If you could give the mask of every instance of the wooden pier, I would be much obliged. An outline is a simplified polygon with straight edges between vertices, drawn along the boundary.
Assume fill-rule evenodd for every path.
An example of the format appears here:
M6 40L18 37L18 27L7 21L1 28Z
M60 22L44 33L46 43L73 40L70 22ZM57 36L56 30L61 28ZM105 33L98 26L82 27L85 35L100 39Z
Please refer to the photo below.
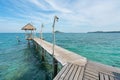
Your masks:
M55 80L120 80L120 68L119 70L115 68L108 66L96 63L90 61L84 66L82 66L74 64L69 63L65 65L62 69L57 75L54 79Z
M75 53L62 48L56 45L55 44L54 57L55 59L63 65L63 68L61 70L54 79L55 80L120 80L120 69L115 67L108 66L103 64L98 63L87 60L86 58L79 55ZM39 38L33 38L34 43L35 42L44 49L51 55L52 55L52 44L44 40L42 40Z
M55 46L54 56L56 59L57 60L63 65L67 64L68 63L72 63L80 65L85 65L87 61L87 59L86 58L81 56L77 54L62 48L58 46ZM52 50L52 44L46 41L39 38L34 38L33 40L44 49L50 54L52 55L53 51Z

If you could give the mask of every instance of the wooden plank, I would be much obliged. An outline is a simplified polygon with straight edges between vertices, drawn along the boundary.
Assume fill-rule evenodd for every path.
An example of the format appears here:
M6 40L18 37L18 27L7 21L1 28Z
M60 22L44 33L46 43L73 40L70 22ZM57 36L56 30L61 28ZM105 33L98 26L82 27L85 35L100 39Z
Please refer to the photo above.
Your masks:
M58 80L60 77L64 72L67 68L69 64L66 64L57 75L53 80Z
M97 67L95 67L98 70L99 69L101 70L101 72L108 72L109 73L109 72L116 72L116 73L120 73L120 68L117 68L117 67L112 67L112 66L105 65L97 62L98 62L88 61L88 63L90 66L97 66ZM99 67L98 67L99 66ZM94 68L94 67L93 68Z
M100 72L96 71L92 70L94 69L90 70L86 69L85 72L86 73L93 75L96 77L100 76L97 74Z
M73 72L75 66L73 64L72 66L65 77L64 80L69 80L69 79L71 75L72 73L73 75L72 71Z
M81 79L84 80L90 80L92 79L86 78Z
M119 77L115 78L117 76L113 73L120 74L120 69L113 67L98 63L92 61L88 61L86 58L79 55L75 53L62 48L56 45L55 44L55 49L54 58L58 61L63 65L68 64L66 63L70 63L72 64L68 65L66 69L63 70L65 71L61 71L58 76L55 76L58 78L55 78L56 80L59 79L63 80L65 77L69 77L67 76L66 76L69 71L73 71L74 73L75 74L70 74L69 72L69 76L71 77L70 79L80 80L84 77L82 76L86 73L88 74L86 74L89 78L90 76L93 77L95 76L96 78L99 77L100 79L101 80L110 79L109 75L110 76L111 74L114 78L114 80L117 79L115 80L120 80ZM51 55L52 55L52 51L51 46L52 48L52 44L46 41L42 40L38 38L34 38L33 40L39 45L43 48ZM71 67L73 63L74 64L85 66L86 63L88 63L84 74L84 70L84 67L79 67L76 72L73 70L76 70L76 67L75 69ZM103 72L101 73L99 74L100 73L98 72ZM100 75L98 77L98 74ZM101 74L104 73L106 74ZM111 78L112 80L112 77Z
M73 80L74 76L75 77L77 70L79 66L77 65L75 65L74 69L69 79L69 80Z
M105 79L105 80L109 80L109 76L108 78L109 75L103 74Z
M92 79L95 80L99 79L99 77L91 74L85 72L84 75L85 78L88 77L92 80Z
M96 79L89 76L85 76L83 80L85 79L94 80L98 80L100 79Z
M105 76L101 73L99 73L99 76L100 80L105 80L104 77Z
M81 72L80 72L78 80L82 80L83 79L84 71L84 67L82 67L81 70Z
M94 69L94 71L100 72L98 71L103 72L109 72L107 73L111 72L105 69L99 65L92 65L90 66L91 65L87 66L87 69L92 70Z
M81 71L82 67L78 67L78 68L73 80L78 80L79 75Z
M55 44L54 55L54 56L56 59L57 60L63 65L67 64L68 62L71 63L72 63L84 66L87 62L87 59L86 58L79 55L75 53L62 48L56 45ZM42 40L38 38L34 38L33 40L42 47L50 54L52 55L53 52L51 48L52 48L52 44L46 41Z
M114 80L114 77L110 76L109 75L110 80Z
M88 65L86 69L87 70L91 72L96 72L94 73L99 72L107 74L105 75L115 76L114 73L115 72L111 72L116 70L113 70L117 68L114 67L112 68L108 66L94 62L88 61L88 64L86 65ZM106 69L107 68L109 69Z
M72 65L73 64L69 64L67 68L64 72L60 77L59 80L64 80L65 75L66 76Z

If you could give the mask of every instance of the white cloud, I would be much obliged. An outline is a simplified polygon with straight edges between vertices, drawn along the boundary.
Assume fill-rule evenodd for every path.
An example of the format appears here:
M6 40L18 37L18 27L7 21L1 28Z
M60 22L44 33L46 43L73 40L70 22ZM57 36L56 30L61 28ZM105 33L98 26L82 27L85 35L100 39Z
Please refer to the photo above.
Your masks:
M52 6L52 8L63 13L72 13L72 11L66 8L63 7L59 7L61 6L54 2L56 1L53 0L45 0L48 4Z
M119 17L120 12L119 8L116 7L119 7L120 7L119 5L120 3L120 1L116 0L112 1L114 0L109 1L105 0L107 1L104 0L100 1L102 0L97 1L95 0L89 1L90 0L86 0L82 1L79 1L73 4L77 4L70 7L70 9L74 11L74 13L67 15L61 15L65 18L71 23L74 25L79 24L77 25L85 24L89 24L91 26L106 26L114 24L116 24L116 22L120 21L120 15Z
M58 24L58 26L62 28L64 30L69 30L68 28L62 27L64 26L68 26L73 29L70 30L74 30L73 26L74 27L80 27L77 29L79 29L86 26L86 32L88 27L88 26L92 26L91 28L93 27L97 29L100 27L104 29L104 27L108 28L109 30L109 26L111 26L115 25L120 26L119 22L120 20L120 1L118 0L73 0L75 1L69 0L58 0L60 1L54 0L27 0L23 1L11 1L15 6L16 7L12 8L7 7L7 10L11 12L14 16L21 17L23 21L31 21L36 24L39 25L42 23L44 23L47 25L45 26L50 26L52 24L54 15L56 15L60 18ZM36 6L33 6L34 5Z
M40 7L44 7L44 5L43 5L37 0L30 0L30 1Z

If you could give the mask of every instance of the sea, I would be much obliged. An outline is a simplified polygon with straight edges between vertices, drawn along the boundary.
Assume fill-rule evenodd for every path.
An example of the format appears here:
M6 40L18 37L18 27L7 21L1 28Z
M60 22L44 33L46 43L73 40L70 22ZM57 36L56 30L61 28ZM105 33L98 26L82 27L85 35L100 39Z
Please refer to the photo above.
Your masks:
M38 56L38 52L35 50L33 44L30 48L28 45L26 40L25 39L25 34L23 33L0 33L0 80L51 80L48 76L46 79L46 74L48 74L46 68L43 66L41 61ZM120 68L120 33L56 33L56 45L60 46L75 53L85 57L90 60L93 61L108 65ZM43 36L43 38L47 41L52 43L52 34L50 33L44 33ZM37 34L35 35L39 37L39 34ZM19 42L18 43L18 38L21 41Z

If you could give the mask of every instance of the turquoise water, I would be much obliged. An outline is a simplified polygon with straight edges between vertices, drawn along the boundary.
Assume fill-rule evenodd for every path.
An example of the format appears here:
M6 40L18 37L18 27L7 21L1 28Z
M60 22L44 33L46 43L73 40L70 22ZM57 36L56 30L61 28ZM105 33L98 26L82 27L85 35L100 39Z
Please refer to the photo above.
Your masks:
M7 34L0 34L0 80L46 80L46 71L44 67L42 65L39 59L38 60L38 56L37 54L32 46L30 47L28 47L26 43L27 43L24 38L24 34L9 34L5 33ZM19 36L19 38L21 41L18 45L18 43L16 39L16 36Z
M96 61L101 63L117 67L120 67L120 33L80 33L82 34L78 33L71 33L67 34L67 33L65 34L56 34L56 44L60 46L76 53L86 57L90 60ZM51 42L51 39L53 37L48 34L44 34L44 37L46 40Z
M38 55L37 53L32 46L29 48L24 38L24 34L8 33L0 33L0 80L45 80L46 76L46 70L41 64L40 60L38 59ZM120 67L120 33L82 33L76 34L71 33L67 34L63 33L65 34L56 34L56 44L60 46L76 53L86 57L91 60L103 63L109 65L113 66ZM44 34L43 35L44 39L50 42L52 42L52 35L48 33ZM16 39L16 36L19 36L19 38L21 41L18 45L18 43Z

